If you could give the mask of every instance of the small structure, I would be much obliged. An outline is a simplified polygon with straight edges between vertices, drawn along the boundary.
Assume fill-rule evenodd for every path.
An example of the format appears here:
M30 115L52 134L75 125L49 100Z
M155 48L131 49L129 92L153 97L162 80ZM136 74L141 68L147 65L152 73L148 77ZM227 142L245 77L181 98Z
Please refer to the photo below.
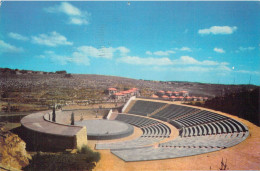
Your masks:
M179 92L175 91L171 94L175 96L179 96L181 94Z
M120 100L124 99L125 95L121 93L116 93L113 95L116 100Z
M187 96L183 99L186 101L192 101L192 97L188 96Z
M195 101L199 100L198 99L196 96L192 96L192 100Z
M154 94L150 97L153 98L160 98L156 95Z
M116 92L117 94L117 89L115 88L108 88L107 91L109 96L114 95Z
M198 101L203 101L204 98L202 97L198 97Z
M205 97L204 96L203 101L207 101L208 99L208 97Z
M180 95L184 97L189 96L189 95L188 91L180 91Z
M162 98L164 99L168 99L170 98L166 95L163 95Z
M160 98L161 97L166 93L162 90L161 90L157 92L157 94Z
M166 93L165 94L170 97L171 95L172 97L172 91L166 91Z
M177 96L176 98L176 96L171 96L170 99L172 101L176 101Z

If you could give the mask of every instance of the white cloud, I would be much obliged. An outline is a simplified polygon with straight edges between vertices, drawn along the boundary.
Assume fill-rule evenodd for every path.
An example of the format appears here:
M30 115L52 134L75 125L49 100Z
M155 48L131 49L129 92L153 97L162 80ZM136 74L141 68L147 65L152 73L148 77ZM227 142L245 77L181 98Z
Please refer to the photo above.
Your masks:
M229 64L225 62L219 62L207 60L201 61L199 61L189 56L182 56L178 59L174 60L170 60L170 59L165 57L163 58L154 58L150 57L144 58L136 56L128 56L120 58L116 61L123 63L125 63L135 65L150 65L157 66L168 65L181 66L185 65L196 66L209 66L220 67L220 66L223 68ZM181 67L184 68L188 68L186 67Z
M23 52L24 51L22 47L21 49L19 46L19 48L7 43L2 40L0 40L0 53L8 52L12 53L10 52L18 53L19 52Z
M152 68L155 70L160 71L165 71L182 72L217 72L226 73L231 71L231 69L225 65L218 63L218 65L213 67L214 66L203 65L187 66L185 67L176 65L172 67L160 67L156 66Z
M235 72L246 74L260 75L260 72L259 71L255 71L241 70L239 70Z
M255 49L255 47L239 47L238 50L234 51L237 53L247 51L251 51Z
M158 66L167 65L171 65L172 63L172 61L168 58L153 58L151 57L147 58L143 58L136 56L125 56L127 57L118 58L117 61L123 63L131 64L136 65L160 65Z
M199 61L193 58L194 57L186 56L181 56L180 58L172 61L174 63L172 64L179 65L209 65L207 66L214 65L220 65L221 63L214 61L207 60L201 61ZM229 63L222 63L226 65Z
M218 53L225 53L225 51L221 48L214 48L213 50Z
M216 35L217 34L231 34L237 30L237 27L235 26L232 27L228 26L213 26L207 29L200 29L198 32L198 33L203 35L212 34Z
M38 56L36 57L43 58L48 58L50 59L57 64L64 65L68 64L69 63L74 63L80 65L88 65L90 64L89 59L87 56L85 56L82 54L75 52L70 56L60 55L57 54L53 51L45 51L44 54Z
M119 47L116 49L120 51L122 56L125 55L131 51L127 48L122 46L120 47Z
M17 33L10 32L8 35L10 37L17 40L27 41L28 39L28 38Z
M62 65L66 65L66 64L71 62L80 65L90 65L90 58L99 58L112 59L115 54L115 53L119 53L123 56L129 52L130 50L123 46L115 48L111 47L107 47L98 48L100 49L90 46L79 46L81 47L77 47L75 51L70 55L69 56L59 55L52 51L45 51L44 54L38 56L36 57L43 58L49 58L54 61L58 62Z
M150 51L146 51L146 54L148 55L152 55L154 54Z
M51 7L45 8L44 10L49 13L62 13L68 16L68 24L74 24L78 25L89 24L89 20L90 14L86 11L82 11L76 7L67 2L63 2L59 5L58 5Z
M48 34L41 34L37 36L32 36L32 42L37 44L49 46L54 47L60 45L73 45L73 43L68 41L66 37L54 31L55 32L52 32Z
M188 47L183 47L181 48L174 48L174 50L183 51L191 52L192 50Z
M98 49L94 47L90 46L82 46L77 48L77 52L75 53L79 53L81 54L89 57L102 58L112 59L112 58L114 54L114 53L117 49L111 47L107 47L109 48L103 47Z
M189 51L190 53L191 49L187 47L183 47L179 50L182 51Z
M154 51L156 52L146 51L147 56L148 55L152 55L163 56L169 56L170 54L174 54L175 52L171 50L167 50L169 51Z

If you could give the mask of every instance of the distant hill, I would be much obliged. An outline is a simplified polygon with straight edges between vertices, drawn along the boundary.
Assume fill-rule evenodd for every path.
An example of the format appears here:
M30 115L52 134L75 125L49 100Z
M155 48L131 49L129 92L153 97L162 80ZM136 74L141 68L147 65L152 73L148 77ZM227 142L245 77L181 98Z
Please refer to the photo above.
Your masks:
M253 85L233 85L213 84L197 83L189 82L167 81L140 80L121 77L87 74L70 74L65 71L49 72L24 70L4 68L0 68L0 83L1 87L0 92L0 100L19 103L49 104L53 99L58 101L61 100L101 100L106 98L105 90L109 87L113 87L122 90L135 87L140 89L142 96L150 96L158 90L165 90L178 91L185 90L189 91L192 96L205 96L210 98L232 92L236 92L242 89L251 90L257 87Z

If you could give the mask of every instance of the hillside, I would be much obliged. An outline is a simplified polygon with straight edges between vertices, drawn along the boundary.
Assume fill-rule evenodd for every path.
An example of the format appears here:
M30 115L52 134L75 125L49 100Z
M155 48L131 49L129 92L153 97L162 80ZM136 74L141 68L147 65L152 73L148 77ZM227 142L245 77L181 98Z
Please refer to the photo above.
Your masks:
M79 100L84 100L106 102L106 97L105 90L109 87L114 87L121 90L127 88L136 87L140 89L142 96L151 96L155 91L162 90L172 90L177 91L186 90L190 92L190 95L199 96L206 96L211 98L229 92L234 92L241 89L252 89L257 86L251 85L232 85L210 84L186 82L178 82L172 81L168 82L160 81L140 80L120 77L88 74L69 74L65 71L49 72L34 71L18 70L14 70L6 68L0 68L0 100L7 103L38 105L39 108L43 108L48 105L53 103L53 100L61 103L66 101Z

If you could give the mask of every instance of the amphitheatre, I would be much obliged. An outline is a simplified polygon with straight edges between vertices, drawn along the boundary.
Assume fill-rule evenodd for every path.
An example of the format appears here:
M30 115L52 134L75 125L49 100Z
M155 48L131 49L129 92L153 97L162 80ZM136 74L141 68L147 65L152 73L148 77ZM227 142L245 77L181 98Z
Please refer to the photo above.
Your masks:
M228 160L228 166L232 169L259 169L259 132L259 128L247 121L234 116L213 110L185 105L180 102L173 102L143 98L137 98L133 96L122 106L114 110L111 109L105 117L90 117L83 114L84 109L66 109L56 111L54 122L52 111L39 112L28 115L21 120L21 124L26 130L28 136L33 135L33 141L34 145L41 149L54 147L60 150L76 148L86 144L101 153L101 160L97 165L96 170L186 170L200 170L219 169L220 159ZM75 112L75 125L70 125L71 113Z

